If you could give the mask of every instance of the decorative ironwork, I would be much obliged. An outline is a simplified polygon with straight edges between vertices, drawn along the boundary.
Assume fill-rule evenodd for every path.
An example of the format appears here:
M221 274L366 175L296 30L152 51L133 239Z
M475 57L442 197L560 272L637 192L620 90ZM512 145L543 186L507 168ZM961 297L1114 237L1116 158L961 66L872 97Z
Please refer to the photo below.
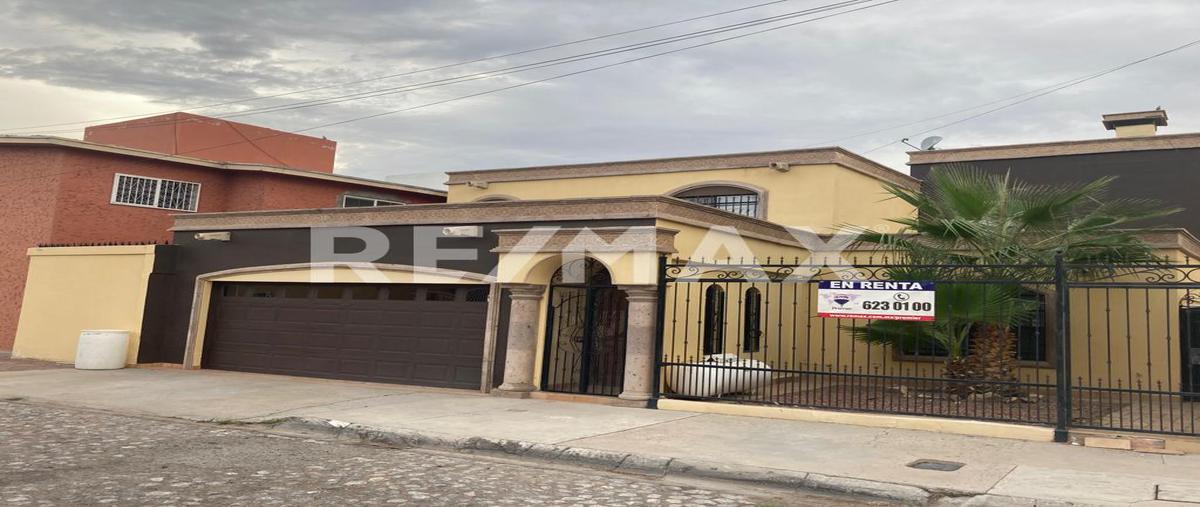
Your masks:
M740 259L721 262L676 259L662 264L661 354L658 358L661 397L1002 421L1055 426L1060 438L1071 428L1200 435L1200 265L1007 265L961 264L929 265L874 263L827 265L777 259ZM1015 287L1038 302L1035 317L1007 330L1016 366L1010 377L981 375L989 364L969 345L963 361L977 372L951 376L946 353L929 344L902 348L856 338L876 322L858 319L824 319L816 317L817 281L831 279L864 280L918 279L939 285L970 284ZM708 315L704 308L720 307L721 317ZM711 294L721 294L723 305L712 304Z
M677 198L725 211L749 217L758 217L759 197L757 194L751 193L747 194L725 195L681 196Z
M571 260L556 271L552 278L547 315L547 337L542 368L542 389L547 391L614 396L620 394L623 386L627 311L628 305L624 293L612 284L610 275L601 263L590 258Z
M1067 265L1068 277L1074 284L1085 284L1097 286L1115 286L1133 284L1195 284L1200 285L1200 265L1154 264L1145 264L1141 265Z
M982 282L1047 284L1054 283L1048 271L1054 266L1034 265L1020 266L1008 265L962 264L930 265L895 264L870 264L848 265L826 264L772 264L768 263L712 263L683 261L667 264L665 272L668 281L698 282L702 281L789 282L799 283L818 278L864 281L872 280L916 279L927 280L937 279L955 282Z

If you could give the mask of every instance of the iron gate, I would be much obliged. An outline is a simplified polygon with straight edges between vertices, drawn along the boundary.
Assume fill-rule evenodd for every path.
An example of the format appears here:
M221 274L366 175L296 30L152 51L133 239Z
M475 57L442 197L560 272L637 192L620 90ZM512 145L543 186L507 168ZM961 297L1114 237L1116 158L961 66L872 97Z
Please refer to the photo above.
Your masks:
M1000 421L1053 426L1058 440L1065 440L1069 427L1200 436L1200 266L1157 264L1121 266L1066 265L1061 260L1047 265L914 265L869 263L835 266L788 262L762 263L662 261L660 277L659 333L655 397ZM918 340L886 342L866 338L878 321L817 317L817 282L822 279L887 280L902 271L923 273L940 288L938 312L955 312L951 287L1002 287L1029 308L1022 320L993 336L1008 336L1010 363L1002 371L994 369L995 340L977 347L977 329L972 327L957 357L942 344ZM959 357L968 365L952 365L950 358Z
M618 396L623 388L627 310L628 304L624 293L612 283L608 272L597 262L587 259L578 262L582 263L582 279L570 276L577 267L569 263L554 276L549 293L546 340L542 364L541 389L545 391L612 396ZM582 283L565 283L570 280Z

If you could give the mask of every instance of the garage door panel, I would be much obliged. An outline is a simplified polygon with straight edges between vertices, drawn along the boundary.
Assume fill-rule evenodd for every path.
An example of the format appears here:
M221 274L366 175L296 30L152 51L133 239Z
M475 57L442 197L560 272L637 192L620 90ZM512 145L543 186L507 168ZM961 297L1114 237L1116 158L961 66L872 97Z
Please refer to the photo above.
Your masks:
M448 312L430 312L420 315L417 324L422 327L433 329L453 329L455 325L456 314Z
M374 310L357 310L349 309L345 311L347 317L345 322L349 323L368 324L378 324L382 323L384 311Z
M337 368L339 373L349 375L370 376L372 372L372 362L368 360L355 360L343 359L338 362Z
M476 389L480 383L486 304L478 294L486 294L486 287L472 286L341 286L325 284L275 286L259 283L247 288L239 284L222 284L214 294L203 359L205 367L246 371ZM260 294L272 297L242 297L235 294Z
M336 309L308 309L300 307L294 308L282 308L278 311L276 322L307 323L327 323L339 321L340 312Z
M375 375L381 378L389 379L404 380L411 378L411 363L400 361L377 361Z
M415 340L402 340L386 339L379 342L377 352L388 355L401 355L406 356L415 351Z
M288 356L282 366L294 372L334 371L337 368L338 362L337 358L325 357L316 357L304 355L305 356Z
M478 366L473 367L456 367L454 370L454 379L458 382L471 382L475 379L479 379L482 374L482 368Z
M447 379L450 367L446 365L422 364L418 363L413 366L413 377L418 380L433 381L443 381Z
M457 316L458 322L455 324L460 327L473 328L481 328L485 326L486 320L486 314L462 314Z
M354 351L369 353L373 349L374 341L373 337L369 335L350 334L338 336L339 340L337 347L344 352L342 353Z

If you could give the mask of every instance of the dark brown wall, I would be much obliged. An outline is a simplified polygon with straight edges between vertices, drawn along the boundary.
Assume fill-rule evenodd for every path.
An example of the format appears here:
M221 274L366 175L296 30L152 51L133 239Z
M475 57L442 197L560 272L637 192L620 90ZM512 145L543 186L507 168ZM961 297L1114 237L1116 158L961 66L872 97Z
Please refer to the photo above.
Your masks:
M202 274L237 268L310 262L310 229L264 229L260 230L234 230L230 242L196 240L193 232L176 233L172 241L173 266L161 273L156 282L151 284L140 344L138 363L182 363L196 277ZM424 266L486 274L494 270L499 255L490 251L497 245L496 230L531 227L535 225L573 227L605 227L655 224L653 220L621 220L611 221L516 223L486 224L482 238L440 238L438 244L440 248L473 249L477 251L477 261L442 261L436 266ZM376 262L407 265L414 265L413 246L413 225L373 227L389 237L390 251ZM361 249L361 242L351 240L337 245L340 252L353 252Z
M1186 209L1182 213L1146 222L1140 226L1183 227L1196 234L1200 233L1200 149L1179 149L1030 158L964 162L991 172L999 173L1010 172L1013 177L1033 184L1051 184L1088 182L1105 175L1118 176L1117 180L1111 187L1110 196L1126 198L1149 198L1159 200L1170 206L1178 206ZM927 164L911 166L911 175L924 181L932 167Z

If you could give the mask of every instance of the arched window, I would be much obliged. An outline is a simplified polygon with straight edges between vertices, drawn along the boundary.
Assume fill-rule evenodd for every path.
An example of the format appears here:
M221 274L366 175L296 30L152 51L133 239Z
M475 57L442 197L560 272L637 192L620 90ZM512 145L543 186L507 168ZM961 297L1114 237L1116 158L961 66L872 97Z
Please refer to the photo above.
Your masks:
M724 349L725 317L725 292L720 286L713 284L705 291L703 342L703 354L707 355L723 353Z
M518 200L514 197L505 195L489 195L478 198L474 202L496 202L513 201Z
M761 318L762 310L761 306L762 300L760 291L756 288L752 287L745 290L743 313L743 352L759 352L761 344Z
M714 184L688 188L670 195L674 197L740 215L757 218L762 218L761 207L761 192L752 189L730 184Z

